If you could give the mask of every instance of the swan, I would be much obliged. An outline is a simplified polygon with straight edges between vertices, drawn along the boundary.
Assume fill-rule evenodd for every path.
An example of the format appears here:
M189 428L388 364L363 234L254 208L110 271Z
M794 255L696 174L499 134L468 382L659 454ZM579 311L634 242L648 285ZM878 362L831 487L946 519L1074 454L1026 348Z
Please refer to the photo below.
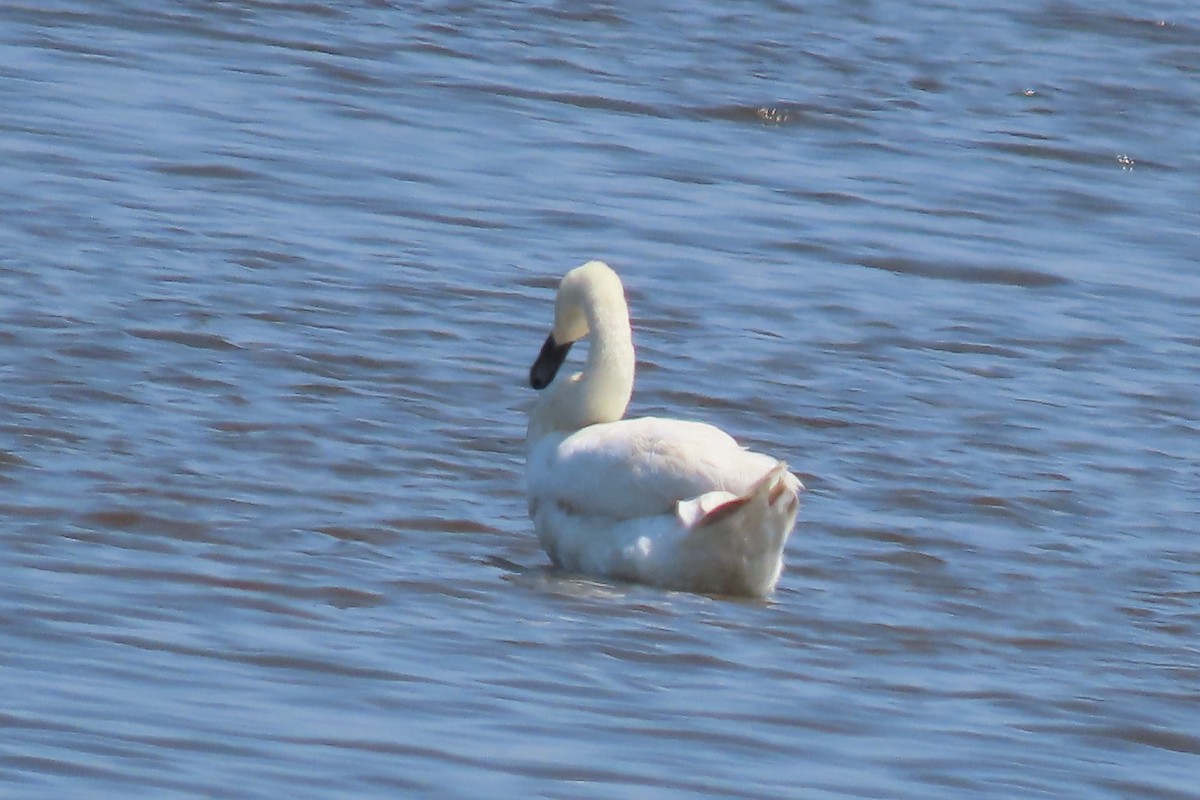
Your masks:
M731 436L710 424L666 418L623 419L632 394L635 360L628 307L620 277L602 261L590 261L564 275L555 300L553 328L531 368L530 385L540 392L530 411L526 437L527 496L529 513L540 543L555 566L563 570L699 593L764 597L774 590L782 569L783 550L796 518L803 485L782 460L743 449ZM589 349L583 370L570 376L557 374L573 343L590 335Z

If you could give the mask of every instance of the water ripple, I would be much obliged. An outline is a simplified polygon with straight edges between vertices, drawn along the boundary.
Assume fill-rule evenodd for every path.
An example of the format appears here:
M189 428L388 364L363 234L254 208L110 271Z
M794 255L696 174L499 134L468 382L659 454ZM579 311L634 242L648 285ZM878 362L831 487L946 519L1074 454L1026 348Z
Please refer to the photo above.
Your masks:
M0 564L0 723L15 733L0 751L0 794L239 796L846 797L1195 796L1197 704L1195 488L1200 477L1196 258L1195 57L1200 21L1180 2L1135 14L1064 2L947 11L941 3L760 4L752 15L725 6L433 3L96 4L0 7L0 202L6 241L0 264L0 506L7 550ZM528 524L523 493L525 374L551 322L553 290L563 269L596 256L621 270L632 306L640 368L632 411L707 420L790 462L809 487L778 594L766 602L739 602L590 579L551 570Z

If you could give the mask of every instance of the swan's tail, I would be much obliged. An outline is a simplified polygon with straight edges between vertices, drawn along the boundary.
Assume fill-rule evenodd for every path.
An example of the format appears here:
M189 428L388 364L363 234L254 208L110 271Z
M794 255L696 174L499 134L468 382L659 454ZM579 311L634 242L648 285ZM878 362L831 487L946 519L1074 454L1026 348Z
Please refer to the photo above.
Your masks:
M800 504L799 494L805 487L789 471L785 462L780 461L745 494L725 501L705 512L694 524L688 536L687 547L698 559L719 560L724 568L712 572L726 579L710 590L719 593L765 596L773 590L781 572L783 549L794 525Z

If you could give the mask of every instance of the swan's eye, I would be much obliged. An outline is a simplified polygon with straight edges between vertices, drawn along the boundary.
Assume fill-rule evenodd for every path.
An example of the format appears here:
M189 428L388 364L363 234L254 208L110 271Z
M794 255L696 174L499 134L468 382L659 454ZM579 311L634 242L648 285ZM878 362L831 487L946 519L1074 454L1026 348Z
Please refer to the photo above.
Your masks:
M546 340L530 370L530 385L537 390L543 389L552 382L561 366L564 362L571 347L571 342L561 345L557 344L552 334Z

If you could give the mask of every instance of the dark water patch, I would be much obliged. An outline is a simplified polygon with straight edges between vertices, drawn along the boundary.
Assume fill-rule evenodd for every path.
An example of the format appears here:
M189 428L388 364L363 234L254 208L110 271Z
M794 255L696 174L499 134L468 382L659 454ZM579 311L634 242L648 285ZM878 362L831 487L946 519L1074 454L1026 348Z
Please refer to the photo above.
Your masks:
M276 14L281 13L292 13L304 16L308 16L323 20L332 20L345 19L347 16L344 10L330 7L322 3L298 2L289 2L285 0L248 0L248 2L242 3L240 7ZM385 8L387 4L382 4Z
M991 267L966 264L952 264L898 257L877 257L857 261L861 266L904 275L968 283L1005 285L1026 288L1044 288L1068 285L1070 280L1053 274L1017 267Z
M1034 143L1018 141L983 141L980 146L1005 154L1027 158L1048 160L1071 164L1099 165L1105 163L1115 163L1116 155L1085 151L1065 146L1059 146L1043 143Z
M587 111L601 111L634 116L668 119L679 114L678 109L652 105L605 95L550 91L521 86L481 83L448 83L441 87L457 92L466 92L494 97L504 97L537 102L562 105Z
M356 395L357 392L346 386L327 382L319 383L307 382L309 383L293 384L289 389L299 395L333 399Z
M200 332L176 330L135 328L126 330L130 335L142 339L177 344L192 348L210 350L226 351L239 350L240 348L220 335Z
M869 115L869 109L850 108L841 104L821 105L817 104L727 105L684 109L680 111L695 119L741 123L753 123L767 128L780 127L789 127L848 132L863 132L868 128L865 120Z
M61 563L62 570L80 574L113 577L135 585L159 587L161 591L178 592L182 587L192 586L235 593L239 595L255 595L285 605L294 601L312 602L338 609L369 608L385 605L387 600L378 593L348 587L284 582L216 575L200 571L186 571L131 567L111 567L99 563ZM298 616L312 617L311 613Z
M408 206L388 213L403 218L453 227L480 230L506 230L515 226L511 223L498 218L486 218L482 216L464 214L460 215L446 214Z
M1048 138L1037 141L985 141L978 144L983 148L1018 157L1063 163L1113 168L1118 172L1137 168L1170 171L1176 169L1167 161L1149 158L1134 150L1135 156L1126 152L1100 151L1072 147L1068 144L1049 144ZM1129 207L1114 196L1105 201L1093 198L1088 201L1095 211L1107 213L1129 212ZM1073 191L1068 194L1077 197L1091 197L1085 191ZM1020 136L1010 132L1009 136Z
M35 426L10 424L2 427L0 429L30 444L42 444L51 442L69 445L77 445L87 440L86 436L66 428L54 428Z
M6 756L5 762L13 771L28 777L38 775L64 776L94 781L98 780L102 781L121 782L127 780L126 774L121 770L89 764L80 764L77 759L13 754Z
M201 164L195 163L164 163L155 165L154 170L163 174L211 180L223 180L244 181L261 180L264 176L254 171L226 164L214 163Z
M379 88L389 86L389 82L368 72L345 65L331 63L325 60L315 60L307 65L316 72L332 79L341 84L347 84L360 88Z
M392 527L372 527L339 525L337 526L323 526L316 529L320 533L342 541L363 543L380 546L390 545L400 541L401 535Z
M916 549L926 541L918 534L906 532L898 529L886 529L869 527L847 526L827 523L826 528L835 535L893 544L902 545L907 548Z
M166 517L131 508L114 507L84 513L79 519L79 524L86 528L103 529L124 532L151 533L177 539L194 541L203 540L207 537L209 530L207 526L196 522Z
M688 409L704 409L747 412L757 408L752 399L721 398L693 391L664 389L659 392L658 396L664 405L664 412L668 409L675 409L669 413L688 415Z
M239 435L249 435L271 431L279 427L280 423L276 421L267 422L263 421L231 420L220 420L210 423L209 427L218 432Z
M142 751L146 748L214 755L225 758L238 758L259 757L262 753L260 748L217 741L199 736L195 738L186 738L168 735L131 735L127 733L121 736L121 741L129 743Z
M908 550L883 553L873 557L872 559L881 563L905 568L919 572L944 568L948 564L945 560L931 554Z
M931 350L962 355L976 355L993 356L1010 359L1018 359L1027 357L1026 353L999 345L961 341L952 341L942 340L927 343L923 346Z
M485 533L492 534L498 532L495 528L473 520L433 517L410 517L408 518L393 518L386 520L385 524L390 527L401 530L470 534Z
M292 267L305 263L305 259L297 254L269 249L247 249L240 248L230 251L234 262L251 269L265 269L285 267Z
M374 478L381 478L392 477L395 473L394 469L379 464L371 460L363 459L355 459L328 464L324 467L337 476L352 480L366 480Z
M84 320L74 316L47 313L28 307L19 307L11 312L7 322L20 328L27 328L37 330L55 330L70 331L79 330L84 327Z
M1188 787L1186 779L1180 782L1180 786L1176 788L1164 786L1162 782L1144 779L1138 780L1112 780L1100 778L1095 783L1102 787L1110 787L1122 797L1151 797L1157 800L1195 800L1195 793Z
M1040 10L1028 14L1029 22L1037 27L1055 29L1084 34L1098 34L1124 40L1134 36L1158 43L1200 45L1200 24L1169 14L1158 16L1135 16L1087 6L1064 0L1057 0L1045 4Z
M579 230L603 230L610 227L610 221L603 216L598 214L579 211L566 211L558 209L544 209L537 212L537 218L548 227L564 227Z
M12 469L32 466L30 462L15 453L0 449L0 472L6 472Z
M286 673L300 678L323 675L362 681L406 682L411 681L428 682L423 678L417 678L397 671L358 666L331 658L323 659L295 654L260 651L245 652L228 650L215 650L159 640L147 637L117 634L106 637L112 643L141 650L189 657L204 660L215 660L246 665L264 669L274 673Z
M146 404L130 395L98 387L76 384L59 383L52 387L52 393L57 397L75 403L108 404L140 406Z
M1021 517L1012 500L1002 497L991 495L980 495L969 498L968 502L978 508L984 509L990 514L1016 520Z
M117 347L100 342L91 341L68 345L58 348L58 352L65 357L99 361L107 363L129 363L135 361L135 355L127 349Z
M534 14L559 22L594 24L610 27L625 28L630 24L625 15L621 14L618 9L608 7L606 3L586 6L556 5L538 6L533 9Z
M780 195L805 202L813 202L818 204L838 207L845 206L854 206L864 202L864 197L857 194L841 191L833 191L818 189L779 189Z
M390 376L405 375L410 372L410 362L338 349L318 350L306 349L290 355L295 356L295 364L305 373L327 379L319 383L308 382L308 386L335 385L342 381L363 381L376 379L380 376ZM351 393L350 389L346 388L345 393Z

